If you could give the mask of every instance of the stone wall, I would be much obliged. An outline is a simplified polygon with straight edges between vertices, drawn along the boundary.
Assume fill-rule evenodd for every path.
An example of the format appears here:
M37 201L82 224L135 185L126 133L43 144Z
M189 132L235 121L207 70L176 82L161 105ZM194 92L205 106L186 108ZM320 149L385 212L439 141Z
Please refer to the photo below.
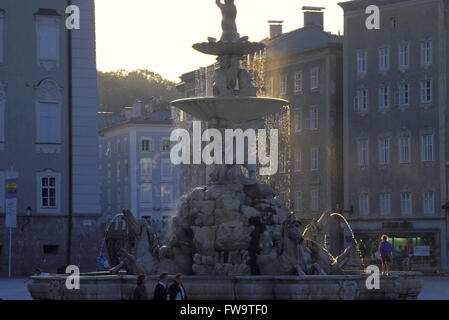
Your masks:
M12 265L12 277L27 276L33 274L35 268L40 268L43 272L54 273L60 268L66 264L67 254L68 218L63 216L53 217L44 216L28 217L20 216L18 219L18 227L13 230ZM102 239L101 230L99 227L98 218L86 217L77 217L73 219L72 240L72 256L71 263L80 267L82 272L94 271L96 267L96 257L99 251ZM0 217L0 277L8 276L9 246L9 229L5 228L4 223L4 217Z

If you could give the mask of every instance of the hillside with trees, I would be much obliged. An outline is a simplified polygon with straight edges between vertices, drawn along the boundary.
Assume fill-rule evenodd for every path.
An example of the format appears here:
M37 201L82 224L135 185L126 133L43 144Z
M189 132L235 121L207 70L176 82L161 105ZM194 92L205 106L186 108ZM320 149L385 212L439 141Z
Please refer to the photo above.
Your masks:
M137 99L147 104L151 99L155 108L167 107L169 102L182 96L175 88L175 83L165 79L160 75L148 70L140 69L132 71L121 70L108 72L98 71L99 111L113 112L119 114L124 107L130 107Z

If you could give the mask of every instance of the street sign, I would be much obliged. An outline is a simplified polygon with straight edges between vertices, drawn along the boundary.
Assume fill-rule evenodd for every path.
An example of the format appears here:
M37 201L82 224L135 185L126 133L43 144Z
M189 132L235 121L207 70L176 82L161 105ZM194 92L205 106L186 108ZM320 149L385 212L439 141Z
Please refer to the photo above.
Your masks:
M430 256L430 247L428 246L415 246L414 249L414 256L417 256L426 257Z
M17 228L17 211L18 179L19 176L17 172L7 172L5 182L5 212L6 210L5 226L8 228Z

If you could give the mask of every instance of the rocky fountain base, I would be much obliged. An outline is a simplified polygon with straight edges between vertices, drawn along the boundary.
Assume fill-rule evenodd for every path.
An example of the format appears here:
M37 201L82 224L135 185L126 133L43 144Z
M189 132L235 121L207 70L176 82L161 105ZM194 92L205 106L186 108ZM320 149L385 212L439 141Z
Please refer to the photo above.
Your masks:
M348 255L349 250L339 257L333 258L320 247L318 241L327 222L328 213L308 226L308 237L302 237L299 220L279 201L274 198L272 189L268 186L256 183L236 183L223 185L217 184L197 188L182 199L177 216L173 223L173 231L169 245L160 247L155 255L156 245L142 220L137 220L125 212L130 231L134 233L137 242L135 255L128 254L127 268L134 274L146 273L151 275L147 276L147 288L150 300L153 295L153 289L157 283L159 272L168 271L172 274L179 272L184 272L184 283L190 300L320 300L417 299L423 285L421 274L416 272L399 272L381 278L379 290L368 290L366 286L367 275L346 275L341 269ZM117 274L105 273L84 274L80 277L80 290L68 290L65 284L68 275L41 276L33 277L28 288L32 297L39 300L129 300L136 286L137 276L119 272ZM140 254L139 249L151 251L151 256ZM148 267L154 268L150 273Z
M417 298L423 286L423 281L420 273L413 272L394 273L387 277L381 277L380 290L368 290L365 285L366 277L362 275L294 276L185 276L183 283L187 291L189 300L413 300ZM32 277L33 281L28 286L31 296L37 300L130 300L136 285L137 276L96 274L81 275L80 290L68 290L65 285L66 276L62 275ZM153 297L153 289L157 283L159 276L147 276L147 287L149 298Z

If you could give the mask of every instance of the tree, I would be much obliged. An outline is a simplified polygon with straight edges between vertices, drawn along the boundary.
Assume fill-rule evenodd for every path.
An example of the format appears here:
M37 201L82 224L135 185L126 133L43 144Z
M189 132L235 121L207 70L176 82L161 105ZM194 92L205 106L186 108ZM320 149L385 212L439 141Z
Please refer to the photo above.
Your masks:
M145 102L152 100L154 107L158 108L163 107L167 107L170 101L178 98L182 95L176 90L175 83L165 79L160 75L149 70L140 69L132 71L121 70L108 72L98 71L99 111L104 111L113 112L119 114L124 107L132 106L132 104L138 100Z

